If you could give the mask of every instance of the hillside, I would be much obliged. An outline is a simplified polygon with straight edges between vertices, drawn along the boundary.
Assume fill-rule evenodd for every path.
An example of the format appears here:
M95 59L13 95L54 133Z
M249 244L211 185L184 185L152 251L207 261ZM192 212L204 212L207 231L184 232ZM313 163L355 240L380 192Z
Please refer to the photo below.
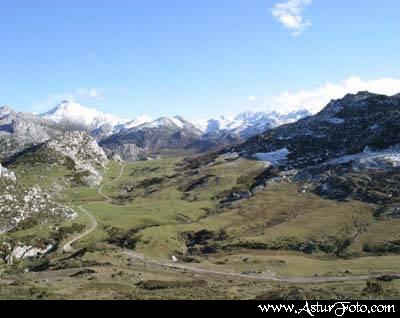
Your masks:
M398 128L399 124L399 96L388 97L363 92L332 102L318 114L265 132L244 143L231 139L236 145L194 156L164 158L123 163L111 146L129 147L127 156L135 152L138 157L167 148L189 147L200 136L183 123L167 119L123 131L103 146L115 160L108 160L103 150L89 134L82 132L69 132L51 139L20 154L4 168L0 168L2 200L13 200L19 207L25 200L43 205L40 211L56 211L42 215L30 212L29 217L19 224L7 223L17 210L3 211L4 230L0 237L6 247L2 251L4 278L14 285L5 287L21 295L31 295L28 286L42 289L44 298L75 298L78 284L81 298L168 299L182 298L207 299L245 298L252 299L324 297L339 299L369 298L392 299L400 296L398 263L400 259L399 231L400 177ZM80 212L72 221L66 211ZM25 284L13 284L17 278ZM40 279L48 280L44 286Z
M19 152L34 145L44 142L66 130L64 126L42 119L32 114L26 113L17 113L9 107L0 107L0 161L3 162Z
M181 119L180 120L167 118L161 118L159 120L120 132L100 141L99 145L104 148L107 152L119 154L123 160L132 161L145 157L145 154L150 155L168 149L183 149L189 144L193 142L199 138L202 132L189 123Z
M30 166L42 166L46 164L49 166L64 167L71 171L70 180L76 183L83 183L91 186L98 185L102 179L102 173L108 160L102 148L100 148L95 140L88 134L84 132L79 132L67 132L57 136L43 143L28 149L15 157L7 163L12 167L24 165L28 170Z
M363 92L353 95L349 94L342 99L332 101L320 112L314 116L308 117L291 124L284 125L251 138L242 145L238 146L235 150L246 152L252 155L259 153L267 153L286 148L289 152L285 162L286 167L302 167L325 162L331 159L359 153L369 149L378 151L382 151L392 146L400 143L400 136L397 131L400 124L400 94L391 97Z
M28 187L21 185L14 172L8 170L0 165L0 235L18 228L28 227L35 224L63 219L72 219L77 216L73 210L56 203L53 199L53 194L42 190L39 185Z

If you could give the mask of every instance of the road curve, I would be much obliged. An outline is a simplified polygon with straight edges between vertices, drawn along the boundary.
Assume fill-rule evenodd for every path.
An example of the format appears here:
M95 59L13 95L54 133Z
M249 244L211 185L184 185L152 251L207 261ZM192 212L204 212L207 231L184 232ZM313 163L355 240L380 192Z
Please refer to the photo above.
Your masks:
M113 180L108 183L106 183L102 185L98 188L98 194L107 202L112 202L113 200L112 198L103 193L103 190L105 186L108 186L113 184L117 182L122 178L124 171L124 170L126 166L124 165L122 165L118 176L117 178Z
M89 217L90 221L89 227L83 232L76 236L68 240L63 246L63 251L67 253L71 253L75 251L74 250L71 245L80 240L91 233L95 230L98 224L98 223L94 216L82 206L79 206L79 210L81 211ZM124 172L125 166L124 164L123 166L121 166L120 172L117 178L110 182L102 185L98 188L98 194L105 199L106 202L112 202L112 198L111 198L103 193L103 189L106 185L110 185L114 183L119 181L122 177Z
M88 228L83 232L76 236L70 239L65 243L63 247L63 251L67 253L71 253L75 251L72 247L72 243L73 244L81 239L95 230L98 224L97 221L91 213L81 206L79 206L79 208L82 212L88 216L90 220L90 224Z
M400 273L389 274L387 273L378 274L358 275L332 276L320 276L304 277L296 276L290 277L275 275L259 275L217 271L194 267L187 265L174 263L147 258L143 255L130 251L124 250L122 253L134 259L142 262L147 265L159 266L160 267L172 269L178 269L200 274L205 274L228 277L264 281L270 281L292 283L323 283L349 281L355 281L373 279L377 278L383 275L391 275L397 278L400 278ZM98 224L97 221L91 213L81 206L78 208L90 218L90 226L82 233L71 239L63 245L63 250L66 252L72 252L75 250L70 246L95 230ZM119 181L123 176L125 165L122 165L118 177L111 182L101 185L98 189L98 194L105 199L106 202L112 202L112 198L103 193L104 187Z

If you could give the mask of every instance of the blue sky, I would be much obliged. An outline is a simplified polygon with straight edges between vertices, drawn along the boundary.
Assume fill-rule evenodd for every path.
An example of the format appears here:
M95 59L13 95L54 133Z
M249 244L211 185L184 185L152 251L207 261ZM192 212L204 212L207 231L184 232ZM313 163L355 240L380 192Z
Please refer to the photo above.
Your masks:
M153 117L180 114L189 117L205 118L249 109L258 110L273 109L290 110L311 105L315 108L329 98L363 87L389 92L400 91L400 18L400 1L395 0L188 0L0 0L0 105L9 105L18 110L39 112L47 110L60 100L69 97L85 105L120 116L134 117L143 112Z

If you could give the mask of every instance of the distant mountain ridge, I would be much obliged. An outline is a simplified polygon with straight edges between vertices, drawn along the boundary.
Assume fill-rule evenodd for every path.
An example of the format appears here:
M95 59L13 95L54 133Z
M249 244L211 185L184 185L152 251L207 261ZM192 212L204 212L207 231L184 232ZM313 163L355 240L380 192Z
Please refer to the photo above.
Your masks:
M49 111L39 115L42 118L56 122L74 126L91 131L98 129L107 124L109 134L115 133L134 128L151 128L158 127L162 125L170 126L174 124L181 128L185 128L192 131L196 130L200 133L208 133L218 131L228 132L240 135L245 138L252 135L260 132L266 129L270 129L282 124L295 121L301 118L312 115L306 110L302 110L286 114L282 114L277 112L261 112L245 111L232 118L222 116L218 118L212 118L206 121L190 120L178 115L173 117L161 117L155 120L146 115L142 114L133 120L122 119L112 115L101 112L95 109L85 107L72 101L65 100Z
M250 137L261 132L298 119L310 115L307 111L286 114L246 111L232 118L221 117L216 119L210 119L206 122L197 120L188 120L181 116L167 117L161 117L155 120L143 114L134 119L122 119L112 115L104 113L92 108L88 108L69 100L64 100L48 111L37 115L29 113L18 113L8 106L0 107L0 160L5 160L9 157L31 146L45 142L62 133L70 131L85 131L89 133L104 147L108 154L118 155L125 160L136 160L146 158L146 154L162 151L164 149L175 149L203 151L222 146L241 142Z

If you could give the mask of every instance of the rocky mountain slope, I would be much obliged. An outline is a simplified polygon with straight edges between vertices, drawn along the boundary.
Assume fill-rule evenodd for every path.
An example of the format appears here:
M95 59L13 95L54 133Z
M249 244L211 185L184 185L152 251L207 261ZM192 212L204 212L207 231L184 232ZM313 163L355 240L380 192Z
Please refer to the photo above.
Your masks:
M251 138L243 144L226 149L222 152L232 152L239 153L243 156L257 159L265 162L275 173L259 177L257 185L266 184L267 180L272 179L280 180L283 176L289 176L293 180L304 184L304 191L310 191L327 198L339 200L355 199L380 205L385 212L377 212L378 214L397 215L400 205L400 138L400 94L391 97L363 92L353 95L347 95L342 99L331 101L319 114L265 132Z
M71 208L66 206L72 204L64 198L65 192L72 188L76 189L99 185L108 160L103 150L88 133L80 131L64 132L47 141L31 147L15 155L7 164L7 169L0 164L0 235L6 239L0 247L0 263L4 261L11 265L15 261L21 259L31 260L40 258L57 249L65 234L66 228L58 226L76 218L78 214ZM37 238L28 234L15 238L13 233L25 233L33 228L40 228L39 231L50 231L48 234ZM77 225L75 223L71 225L73 232Z
M85 184L92 186L99 184L102 179L102 173L108 160L102 148L99 147L97 143L88 133L80 131L62 133L48 141L28 149L18 155L8 163L10 166L21 164L33 166L45 162L49 165L65 166L71 173L70 178L72 183Z
M97 140L100 140L100 145L105 148L107 152L116 153L124 160L135 160L144 158L146 154L154 153L164 149L189 149L200 152L242 142L250 136L278 126L288 122L292 122L310 115L307 111L300 111L286 115L282 115L278 113L249 112L245 112L230 120L223 117L216 119L208 120L206 127L194 122L188 121L180 116L176 116L171 118L163 117L151 122L147 123L128 129L120 127L120 131L116 133L112 133L112 126L103 126L94 132Z
M88 134L84 132L67 132L52 139L43 145L45 148L53 150L72 160L75 170L79 173L84 175L83 180L90 185L94 185L99 184L102 178L101 174L99 170L103 170L107 162L107 157L102 148L100 148L95 140Z
M201 135L201 131L186 121L181 118L161 118L153 122L144 124L134 128L128 129L104 139L99 144L109 153L116 153L124 160L132 161L144 158L146 154L156 153L164 149L183 149L188 145L198 139Z
M66 130L66 127L44 119L32 114L26 113L17 113L9 107L0 107L0 161L4 161L13 155L33 145L41 143L48 140L58 134Z
M0 165L0 234L7 232L29 221L39 223L57 219L71 219L77 216L75 212L71 209L54 202L50 193L44 191L37 185L27 188L19 184L18 180L15 174Z
M289 151L283 163L288 167L304 167L325 162L331 159L354 154L362 153L369 149L380 151L400 143L400 94L391 97L363 92L353 95L349 94L342 99L332 101L320 112L314 116L308 117L291 124L284 125L253 137L235 149L253 155L270 153L284 149Z

